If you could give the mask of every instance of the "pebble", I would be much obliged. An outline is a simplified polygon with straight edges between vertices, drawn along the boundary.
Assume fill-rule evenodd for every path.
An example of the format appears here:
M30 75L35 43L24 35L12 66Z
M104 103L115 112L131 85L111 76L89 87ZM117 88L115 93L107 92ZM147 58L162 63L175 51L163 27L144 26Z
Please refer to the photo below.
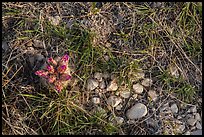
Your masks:
M148 94L153 101L156 101L157 97L156 91L153 90L149 90Z
M121 110L123 106L120 104L116 106L115 109L117 110Z
M194 126L197 120L191 117L191 118L187 120L187 123L192 126Z
M177 118L178 119L182 119L182 116L179 115Z
M106 73L103 73L103 77L104 79L108 79L110 75L108 72L104 72Z
M33 43L34 47L39 48L44 48L43 43L42 41L38 40L34 40L34 45Z
M183 134L186 135L190 135L191 134L190 131L187 131Z
M9 46L7 42L6 41L2 41L2 49L6 51L9 49Z
M172 104L170 108L173 113L178 113L178 108L176 104L173 104L173 106Z
M193 135L202 135L202 130L197 130L195 131L194 131L190 134Z
M135 99L137 99L138 95L139 94L133 94L132 98L133 97Z
M124 122L124 118L120 117L115 117L115 120L118 125L120 125Z
M98 80L100 82L102 82L103 79L102 78L103 74L102 76L102 73L97 72L94 74L94 78Z
M197 121L201 121L201 118L199 113L197 113L195 114L195 118Z
M144 78L145 74L142 72L138 72L136 75L137 79L141 79Z
M44 60L44 56L41 54L39 53L35 55L37 61L43 61Z
M121 97L125 98L129 98L131 93L129 92L131 91L121 91L120 94Z
M196 128L198 129L202 129L202 127L200 123L200 122L197 121L196 124Z
M127 109L126 115L128 119L137 119L142 117L146 115L147 113L147 108L144 104L140 103L138 103L133 106L128 110Z
M177 78L179 77L179 73L178 68L174 65L170 65L169 68L171 75Z
M111 81L107 88L107 91L116 91L118 88L118 86L115 79Z
M138 83L133 85L133 90L136 92L134 93L141 94L143 91L143 86Z
M88 79L87 82L87 90L93 90L97 87L98 87L99 84L98 81L97 81L93 79Z
M196 113L197 111L197 110L196 106L194 106L190 108L190 110L192 113Z
M146 87L150 87L152 84L152 80L148 78L145 78L142 82L141 84Z
M94 97L93 96L92 101L94 104L99 104L100 102L100 98L96 97Z
M110 57L107 55L104 56L105 61L109 61Z
M107 100L107 104L111 105L112 107L116 107L118 105L122 102L122 99L115 96L110 96Z
M59 24L61 20L60 16L57 16L53 17L49 17L49 22L50 20L51 24L56 26L59 25Z
M103 79L99 85L100 88L102 89L106 88L106 85L104 80Z
M179 129L182 133L185 129L185 125L180 125L179 128Z

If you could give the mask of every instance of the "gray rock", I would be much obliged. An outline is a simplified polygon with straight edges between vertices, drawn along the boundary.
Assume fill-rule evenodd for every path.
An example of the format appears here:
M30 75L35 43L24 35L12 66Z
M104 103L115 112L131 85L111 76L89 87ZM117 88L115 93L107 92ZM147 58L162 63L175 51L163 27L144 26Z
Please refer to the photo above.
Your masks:
M99 88L103 89L106 88L106 85L104 80L103 79L99 85Z
M196 124L196 128L198 129L202 129L202 124L201 126L200 122L197 121Z
M49 22L50 20L51 24L56 26L59 25L59 24L61 20L60 16L57 16L53 17L49 17Z
M116 106L115 109L117 110L121 110L122 109L122 105L120 104Z
M138 83L133 85L133 90L136 92L134 93L141 94L143 91L143 86L140 84Z
M118 105L122 102L122 99L115 96L110 96L107 100L107 104L111 105L112 107L116 107Z
M42 61L46 58L41 54L39 53L35 55L36 60L38 61Z
M197 111L197 110L196 106L194 106L190 108L190 110L192 113L196 113Z
M99 104L100 102L100 98L96 97L94 97L93 96L92 101L94 104Z
M34 45L33 43L34 47L39 48L44 48L43 42L39 40L34 40Z
M105 61L109 61L110 57L107 55L104 56Z
M2 41L2 49L6 51L9 49L9 46L7 42L6 41Z
M100 82L102 82L103 78L102 80L102 75L104 74L97 72L94 74L94 78L98 80Z
M93 90L97 87L98 87L99 84L98 81L97 81L93 79L88 79L87 82L87 90Z
M190 134L193 135L202 135L202 130L197 130L195 131L194 131Z
M129 98L131 93L129 92L131 91L121 91L120 94L121 97L125 98Z
M199 113L196 113L195 115L195 119L199 121L201 121L201 118Z
M187 120L187 122L190 126L194 126L197 120L191 117L191 118Z
M111 76L110 75L108 72L104 72L103 74L103 78L106 79L107 79Z
M152 80L148 78L145 78L142 82L141 84L146 87L150 87L152 84Z
M147 108L144 104L140 103L138 103L136 104L128 110L127 109L126 115L128 119L137 119L142 117L146 115L147 113Z
M180 125L179 128L180 132L183 132L185 129L185 125Z
M177 119L182 119L182 116L179 115L178 114Z
M186 135L190 135L191 134L190 131L187 131L183 134Z
M178 108L176 104L173 104L173 106L172 104L170 108L173 113L178 113Z
M116 80L112 80L108 86L107 89L107 91L116 91L118 88L118 84L117 86Z
M121 125L124 121L124 118L120 117L116 117L115 119L117 124Z
M156 101L157 97L156 91L152 90L149 90L148 94L150 98L154 101Z

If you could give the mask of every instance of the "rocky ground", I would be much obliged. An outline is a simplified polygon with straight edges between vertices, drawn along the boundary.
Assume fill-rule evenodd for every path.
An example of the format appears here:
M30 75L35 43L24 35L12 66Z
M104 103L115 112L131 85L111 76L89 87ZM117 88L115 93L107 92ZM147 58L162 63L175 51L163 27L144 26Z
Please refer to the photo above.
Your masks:
M3 93L2 97L3 99L2 104L3 134L59 134L59 129L65 125L66 129L61 134L110 134L133 135L202 135L202 58L201 21L199 11L195 10L193 15L190 14L194 6L199 9L200 3L182 3L163 3L159 2L137 3L115 3L101 2L91 3L87 2L42 3L41 4L37 3L3 3L3 10L2 67L3 80L2 85ZM34 73L44 64L48 57L61 56L65 53L69 53L70 57L69 65L72 70L72 79L69 85L63 93L59 94L54 93L45 88L40 84L39 79ZM118 128L117 132L106 132L100 128L103 122L108 123ZM100 122L94 123L97 119L91 120L87 118L97 113L100 113ZM94 35L89 42L87 32L91 31ZM84 112L81 116L88 115L85 119L76 117L81 115L81 109ZM195 23L191 23L184 15L188 15L191 20L195 19ZM57 127L57 133L49 129ZM67 112L63 111L68 108L69 115L73 113L69 118ZM191 43L196 48L188 47ZM76 112L71 109L77 106ZM186 43L187 46L183 47L182 43ZM188 14L186 10L191 7ZM66 118L62 116L66 113ZM74 125L72 121L77 121ZM82 121L82 125L77 126ZM71 118L75 119L70 122ZM78 28L74 25L78 24Z

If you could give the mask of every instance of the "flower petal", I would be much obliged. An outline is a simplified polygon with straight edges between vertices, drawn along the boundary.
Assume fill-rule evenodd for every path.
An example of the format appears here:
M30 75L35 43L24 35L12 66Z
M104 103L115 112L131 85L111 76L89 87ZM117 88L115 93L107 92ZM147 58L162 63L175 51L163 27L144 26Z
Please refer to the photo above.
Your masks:
M55 84L55 89L59 92L61 92L62 88L63 90L62 83L59 81L55 81L54 86Z
M60 79L64 81L70 80L71 79L71 75L65 73L63 74L62 74Z
M57 78L53 75L51 75L48 79L49 84L50 83L53 83L56 79Z
M35 76L36 75L47 78L48 74L48 72L43 70L39 70L35 72Z
M67 67L66 65L62 65L58 67L57 71L60 73L64 73L66 71Z
M57 64L57 63L51 56L49 59L48 57L48 61L47 59L48 63L52 64L56 66Z
M54 67L51 65L47 65L47 68L48 72L53 73L55 72Z
M69 58L69 57L66 53L63 57L62 55L61 61L64 62L68 62Z

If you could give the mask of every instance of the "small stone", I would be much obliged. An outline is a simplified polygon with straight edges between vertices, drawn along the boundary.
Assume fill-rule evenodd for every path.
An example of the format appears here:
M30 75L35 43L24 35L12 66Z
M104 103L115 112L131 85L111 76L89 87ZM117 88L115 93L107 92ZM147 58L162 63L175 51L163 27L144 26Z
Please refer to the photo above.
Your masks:
M94 97L93 99L92 97L92 102L95 104L99 104L100 102L100 98L96 97Z
M170 73L171 75L177 78L179 77L179 71L177 67L175 65L171 64L169 67Z
M107 89L107 91L116 91L118 88L118 84L117 86L116 80L112 80L108 86Z
M94 78L98 80L100 83L103 79L102 78L102 73L97 72L94 74Z
M44 48L43 42L39 40L34 40L34 45L33 43L34 47L39 48Z
M202 130L197 130L195 131L194 131L190 134L193 135L202 135Z
M7 42L6 41L2 41L2 48L5 52L6 51L9 49L9 46Z
M136 92L134 93L141 94L143 91L143 86L138 83L133 85L133 90Z
M59 24L61 20L60 16L57 16L53 17L49 17L49 22L50 20L51 24L56 26L59 25Z
M129 92L131 91L121 91L120 94L121 97L125 98L129 98L131 93Z
M148 78L147 78L143 80L141 84L146 87L150 87L152 84L152 80Z
M120 117L115 117L116 122L119 126L120 125L124 122L124 118Z
M115 109L117 110L121 110L122 109L122 105L120 104L116 106Z
M191 118L187 120L187 123L192 126L194 126L197 120L193 118Z
M187 131L183 134L186 135L190 135L191 134L190 131Z
M147 113L147 108L144 104L140 103L138 103L136 104L128 110L127 111L126 115L128 119L137 119L142 117L146 115Z
M137 99L138 95L139 94L133 94L132 98L133 97L135 99Z
M103 72L103 77L104 79L108 79L110 76L111 75L107 72L105 72L104 74Z
M110 96L107 100L107 104L111 105L112 107L116 107L118 105L122 102L122 99L115 96Z
M200 122L197 121L196 124L196 128L198 129L202 129L202 127L200 123Z
M99 88L103 89L106 88L105 81L103 79L99 85Z
M104 56L105 61L109 61L110 57L107 55Z
M180 115L176 118L178 119L182 119L182 117Z
M182 133L185 129L185 125L180 125L179 128L179 129Z
M201 121L201 118L199 113L197 113L195 114L195 118L197 121Z
M173 113L178 113L178 108L176 104L173 104L173 106L172 104L170 108Z
M98 81L97 81L93 79L88 79L87 82L87 90L93 90L97 87L98 87L99 84Z
M192 113L196 113L197 111L197 110L196 106L194 106L190 108L190 110Z
M36 54L35 56L37 61L39 61L39 62L44 60L45 59L43 55L41 54Z
M149 90L148 94L153 101L156 101L157 97L156 91L153 90Z
M111 80L117 79L116 78L115 74L112 74L111 76Z
M34 67L34 64L35 60L34 56L31 56L27 59L29 59L30 66L33 67Z
M141 79L144 78L145 74L142 72L138 72L136 75L137 79Z

